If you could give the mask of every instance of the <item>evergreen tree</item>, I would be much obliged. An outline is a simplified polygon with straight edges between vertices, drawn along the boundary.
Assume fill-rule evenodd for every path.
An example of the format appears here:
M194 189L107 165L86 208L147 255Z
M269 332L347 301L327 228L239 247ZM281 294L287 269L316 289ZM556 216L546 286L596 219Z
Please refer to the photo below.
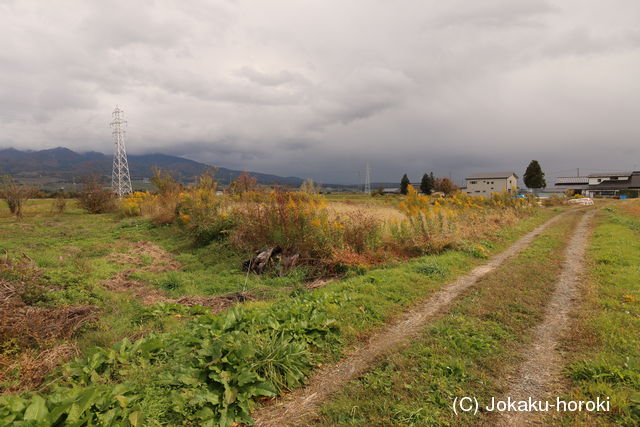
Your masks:
M431 176L430 175L425 173L422 178L420 186L420 189L422 193L429 195L432 193L433 189L433 185L434 183Z
M528 166L523 177L523 181L528 188L537 189L546 187L546 182L544 178L544 174L538 161L533 159Z
M408 186L410 185L410 181L407 175L408 174L404 174L401 180L400 187L400 193L404 195L406 195L408 192Z

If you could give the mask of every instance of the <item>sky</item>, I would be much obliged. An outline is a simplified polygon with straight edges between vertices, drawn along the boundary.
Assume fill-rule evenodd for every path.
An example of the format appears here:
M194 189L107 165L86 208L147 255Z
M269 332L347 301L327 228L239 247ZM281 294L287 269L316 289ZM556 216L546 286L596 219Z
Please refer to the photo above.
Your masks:
M127 151L134 154L160 152L230 168L309 178L326 183L359 183L366 163L370 164L372 181L398 181L405 172L415 182L426 171L460 180L469 173L513 170L521 176L531 159L539 160L548 177L611 170L640 170L640 3L636 0L447 0L402 0L138 1L0 0L0 148L41 149L63 146L78 151L114 152L109 123L116 104L123 108L128 121Z

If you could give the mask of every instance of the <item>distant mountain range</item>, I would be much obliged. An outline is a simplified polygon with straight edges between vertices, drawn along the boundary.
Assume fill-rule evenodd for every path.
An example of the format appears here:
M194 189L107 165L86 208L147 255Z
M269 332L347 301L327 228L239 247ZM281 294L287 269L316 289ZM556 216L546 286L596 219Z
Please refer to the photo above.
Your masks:
M0 149L0 176L9 174L18 180L39 183L45 186L50 186L79 180L83 176L95 173L107 177L111 176L112 162L112 156L97 152L78 153L66 148L59 147L51 149L36 151L22 151L12 148ZM132 180L141 180L151 177L153 167L173 172L178 180L185 182L192 181L195 177L210 169L215 168L217 178L221 183L226 184L238 177L243 172L210 165L175 156L160 154L145 154L143 155L128 155L128 161ZM259 184L277 184L298 187L304 180L297 177L283 177L275 175L253 172L248 172L257 179Z

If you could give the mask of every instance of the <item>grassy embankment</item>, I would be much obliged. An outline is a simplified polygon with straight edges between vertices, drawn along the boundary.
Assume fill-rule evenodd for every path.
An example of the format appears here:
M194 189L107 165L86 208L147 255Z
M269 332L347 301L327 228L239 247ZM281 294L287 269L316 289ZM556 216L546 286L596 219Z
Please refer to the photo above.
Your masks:
M321 409L319 420L323 425L416 425L466 425L481 422L479 416L463 414L458 418L451 409L454 397L475 396L481 402L488 403L491 396L499 396L505 391L499 379L511 367L517 365L520 359L519 350L529 339L530 328L542 319L545 307L561 268L562 254L578 217L572 213L546 231L518 256L484 278L443 316L433 322L409 348L388 356L371 372L352 382Z
M612 410L608 413L594 413L582 412L566 413L548 420L558 425L613 425L636 426L640 424L640 202L628 201L608 205L598 217L590 248L588 252L589 274L581 289L582 298L564 348L568 358L565 373L568 389L564 398L575 400L592 400L609 396Z

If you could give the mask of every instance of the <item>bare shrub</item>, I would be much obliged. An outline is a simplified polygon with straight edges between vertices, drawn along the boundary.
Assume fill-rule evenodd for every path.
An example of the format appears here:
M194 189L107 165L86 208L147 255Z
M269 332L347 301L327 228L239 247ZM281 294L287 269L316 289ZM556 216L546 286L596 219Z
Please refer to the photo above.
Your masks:
M53 205L53 209L55 213L61 214L65 212L67 204L67 201L63 195L60 195L55 198Z
M3 178L3 186L1 195L5 200L11 213L19 219L23 218L23 206L26 201L36 195L37 189L27 186L18 184L13 178L8 176Z
M178 213L177 209L180 201L180 195L183 188L170 172L162 170L158 168L154 168L151 183L157 188L157 199L155 205L155 213L151 221L157 225L171 224L176 220Z
M82 181L82 186L79 193L78 202L81 207L92 214L100 214L114 211L116 207L116 196L109 188L104 185L100 176L93 174L94 175L85 176Z
M341 230L341 235L343 243L350 249L359 254L363 254L367 251L375 251L380 247L382 238L382 230L383 226L382 222L372 215L366 213L363 211L359 210L347 213L345 218L340 218Z
M316 194L320 193L321 189L321 185L319 184L313 183L315 182L311 179L307 179L302 183L300 187L300 191L301 191L308 194Z
M246 172L243 172L238 178L231 183L227 191L231 194L235 195L255 191L257 188L257 179Z

